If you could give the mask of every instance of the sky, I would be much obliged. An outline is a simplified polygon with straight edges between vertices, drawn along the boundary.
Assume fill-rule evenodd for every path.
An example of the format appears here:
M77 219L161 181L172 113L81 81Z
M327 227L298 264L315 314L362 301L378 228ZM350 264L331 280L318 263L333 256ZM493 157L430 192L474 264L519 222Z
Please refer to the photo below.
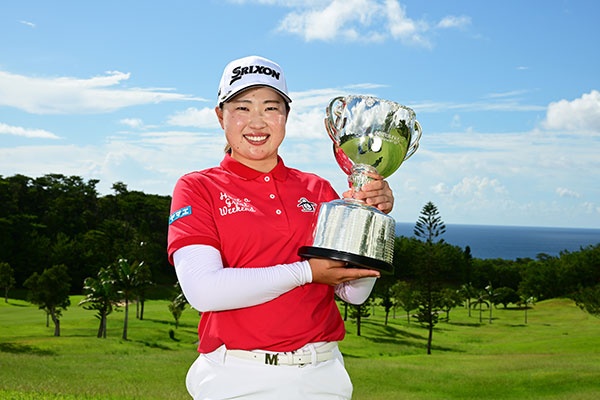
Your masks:
M224 67L231 60L249 55L262 55L282 65L293 102L280 155L288 166L316 173L328 179L340 193L347 189L346 176L335 162L331 142L324 127L325 107L333 97L363 93L412 107L423 130L418 151L387 179L396 196L392 216L398 222L416 222L425 203L434 202L445 224L463 224L600 228L600 51L600 2L595 0L415 1L395 0L269 0L73 1L22 0L0 2L0 175L7 177L20 174L35 178L51 173L100 180L96 187L101 195L111 194L113 183L123 182L129 189L169 196L177 179L185 173L218 165L223 156L224 136L214 113L218 83Z

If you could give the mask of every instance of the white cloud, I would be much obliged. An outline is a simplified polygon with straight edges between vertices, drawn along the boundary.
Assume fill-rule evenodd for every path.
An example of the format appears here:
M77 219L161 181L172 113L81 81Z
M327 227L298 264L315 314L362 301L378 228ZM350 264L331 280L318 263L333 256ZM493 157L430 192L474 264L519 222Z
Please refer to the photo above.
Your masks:
M471 18L466 16L445 16L436 26L443 29L452 28L462 28L468 26L471 22Z
M178 112L168 117L168 124L176 126L193 127L215 129L221 130L215 113L214 108L207 107L200 109L190 107L183 111Z
M431 43L425 35L433 29L428 23L422 20L415 20L408 17L404 6L398 0L335 0L331 1L294 2L290 2L265 1L261 3L284 5L291 7L295 10L287 14L279 24L278 30L300 36L307 41L331 41L340 40L362 42L382 42L390 38L398 40L408 44L431 47ZM470 18L465 16L445 16L435 27L439 29L462 28L470 24Z
M116 71L109 71L103 76L81 79L69 77L47 78L32 77L0 71L0 106L7 106L17 108L33 114L79 114L111 112L125 107L169 101L200 100L189 95L179 94L166 89L119 88L123 82L129 80L130 74Z
M579 198L582 196L578 193L569 189L561 187L557 187L559 188L556 188L556 192L560 197L564 197Z
M455 197L470 198L476 197L480 199L507 193L507 189L496 179L485 177L474 176L470 177L465 177L459 182L450 188L449 188L443 183L439 183L432 188L435 193L447 195Z
M36 27L36 24L29 21L23 20L21 20L18 22L29 27L34 28Z
M427 24L423 22L417 22L407 17L404 7L396 1L391 1L386 1L384 12L388 19L388 28L393 38L398 39L404 42L416 44L420 44L426 47L430 46L429 41L422 36L422 32L429 30Z
M15 126L11 126L0 122L0 135L3 134L11 135L30 138L55 139L59 139L60 137L53 133L46 130L40 129L32 129Z
M483 97L488 98L496 99L503 98L511 98L520 96L528 93L528 91L526 90L515 90L506 92L491 93Z
M361 37L359 32L361 27L368 27L371 22L373 15L377 12L374 1L369 0L334 0L324 7L319 9L311 8L289 13L280 24L280 29L285 31L303 36L306 41L319 40L330 41L338 38L342 38L352 40L370 40L365 37Z
M600 134L600 92L597 90L593 90L589 93L583 94L580 98L570 101L564 99L557 102L552 103L548 106L546 118L542 125L547 129L554 130L577 131L591 132L596 134Z
M124 125L128 126L132 128L138 129L143 128L144 124L142 120L138 118L124 118L126 119L121 119L119 122Z

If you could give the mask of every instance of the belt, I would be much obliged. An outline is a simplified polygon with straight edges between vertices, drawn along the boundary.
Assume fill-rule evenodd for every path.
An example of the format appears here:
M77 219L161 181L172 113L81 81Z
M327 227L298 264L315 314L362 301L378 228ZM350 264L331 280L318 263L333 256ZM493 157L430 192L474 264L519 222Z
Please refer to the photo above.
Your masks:
M313 347L314 351L294 352L267 352L263 351L229 350L226 351L226 356L231 356L236 358L248 360L270 365L297 365L314 364L330 360L334 358L334 349L337 348L337 342L330 342L318 347Z

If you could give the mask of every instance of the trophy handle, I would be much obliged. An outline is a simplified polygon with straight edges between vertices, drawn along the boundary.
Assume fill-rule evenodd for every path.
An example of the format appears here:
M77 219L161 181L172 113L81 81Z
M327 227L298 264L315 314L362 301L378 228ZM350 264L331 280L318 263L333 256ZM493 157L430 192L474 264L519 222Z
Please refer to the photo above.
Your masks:
M344 108L346 104L345 99L342 95L331 100L326 109L326 113L325 124L327 132L332 140L338 145L340 144L340 137L339 132L345 127L346 118L341 118L341 115L335 112L334 111L334 106L339 102L343 103Z
M414 134L412 137L410 145L404 158L404 161L410 158L417 150L419 146L419 141L421 137L422 133L422 129L421 126L417 120L415 120L414 127Z

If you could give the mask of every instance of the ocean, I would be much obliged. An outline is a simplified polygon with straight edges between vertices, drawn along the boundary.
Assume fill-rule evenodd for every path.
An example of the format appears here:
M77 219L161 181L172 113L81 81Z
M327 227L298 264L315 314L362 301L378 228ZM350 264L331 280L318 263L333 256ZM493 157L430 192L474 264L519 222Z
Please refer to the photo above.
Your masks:
M568 228L534 227L500 226L474 225L446 224L446 233L441 236L447 243L464 248L468 245L474 258L491 259L497 258L511 260L519 258L529 258L536 259L538 254L542 253L552 256L558 256L560 252L566 250L572 252L578 251L584 246L600 244L600 229ZM396 236L413 237L414 223L396 223Z

